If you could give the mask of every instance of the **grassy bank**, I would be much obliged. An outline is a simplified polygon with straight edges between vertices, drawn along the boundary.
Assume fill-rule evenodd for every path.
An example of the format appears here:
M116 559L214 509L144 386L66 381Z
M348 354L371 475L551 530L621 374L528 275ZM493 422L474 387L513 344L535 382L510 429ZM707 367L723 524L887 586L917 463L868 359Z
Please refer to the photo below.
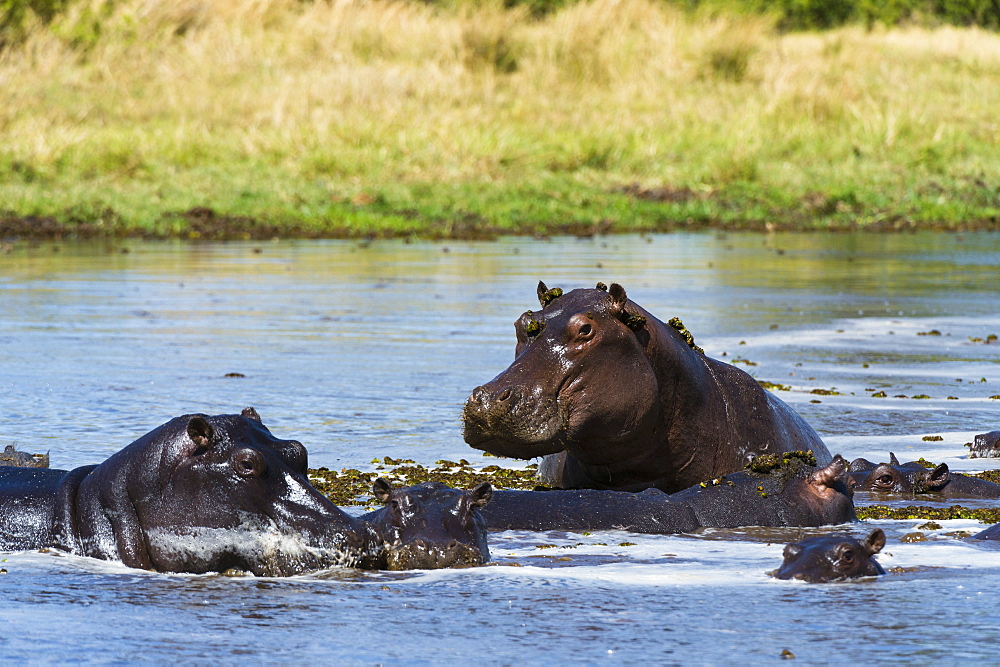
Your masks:
M540 18L496 4L441 9L418 3L381 1L215 0L82 2L0 56L0 236L93 233L219 237L400 235L447 236L699 228L873 228L923 227L1000 229L1000 120L1000 36L975 29L840 29L821 33L779 34L767 18L684 13L652 0L590 0Z

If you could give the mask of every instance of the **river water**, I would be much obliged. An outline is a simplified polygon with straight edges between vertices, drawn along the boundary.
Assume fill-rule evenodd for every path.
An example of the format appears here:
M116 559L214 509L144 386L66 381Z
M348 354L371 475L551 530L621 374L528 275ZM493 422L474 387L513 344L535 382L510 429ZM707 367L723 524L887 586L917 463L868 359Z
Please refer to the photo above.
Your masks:
M375 457L488 461L462 443L460 410L471 389L500 372L513 359L513 320L534 307L536 282L568 289L615 281L662 320L679 315L709 355L735 363L758 378L791 386L777 394L811 422L834 452L884 461L893 450L902 461L922 456L965 471L1000 467L1000 461L969 460L963 446L975 434L999 428L1000 345L972 341L1000 331L1000 234L810 235L693 234L433 243L376 242L152 243L0 245L0 443L51 453L53 468L98 462L164 421L187 412L230 413L253 404L276 436L298 438L309 448L311 466L370 468ZM1000 549L961 538L983 525L956 519L922 531L927 541L904 542L924 521L881 521L842 528L860 535L881 526L889 541L879 561L893 572L876 580L818 586L770 579L785 542L816 531L750 529L675 536L509 532L490 536L494 565L460 570L401 573L326 572L285 579L163 575L55 553L0 553L0 657L7 660L310 661L364 663L513 662L770 662L787 651L806 661L993 661L1000 646Z

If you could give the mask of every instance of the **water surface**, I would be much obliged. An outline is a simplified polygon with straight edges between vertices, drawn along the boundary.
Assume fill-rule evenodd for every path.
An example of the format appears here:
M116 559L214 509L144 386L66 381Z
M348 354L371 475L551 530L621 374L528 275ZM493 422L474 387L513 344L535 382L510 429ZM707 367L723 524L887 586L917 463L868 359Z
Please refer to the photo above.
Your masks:
M253 404L276 436L300 438L309 449L311 466L370 468L375 456L486 461L461 441L460 408L472 388L499 373L513 359L513 320L534 307L536 282L569 288L618 281L633 299L663 319L679 315L709 355L735 363L756 377L791 387L777 393L813 424L835 452L885 461L891 449L903 460L924 456L962 471L1000 466L966 458L963 445L976 433L1000 428L1000 347L971 341L1000 331L1000 293L996 268L1000 235L675 235L543 240L509 239L489 243L311 242L203 244L159 243L16 246L0 256L0 443L50 451L54 468L96 463L169 418L189 412L229 413ZM697 536L504 533L490 537L495 566L454 571L394 574L332 571L283 580L150 574L87 559L49 553L3 554L0 654L9 659L353 661L357 662L534 661L575 662L779 660L782 649L814 662L838 659L862 626L866 660L993 659L1000 606L1000 550L959 538L982 527L971 521L946 521L917 544L900 541L924 522L886 521L845 528L860 535L879 525L890 537L881 563L904 570L875 581L819 586L772 580L765 573L778 565L783 544L804 531L713 531Z

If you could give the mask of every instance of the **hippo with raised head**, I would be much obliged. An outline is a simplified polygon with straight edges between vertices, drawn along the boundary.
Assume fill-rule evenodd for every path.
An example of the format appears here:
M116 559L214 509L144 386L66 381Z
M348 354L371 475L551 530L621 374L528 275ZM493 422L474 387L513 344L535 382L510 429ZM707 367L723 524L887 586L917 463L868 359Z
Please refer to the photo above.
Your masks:
M1000 498L1000 485L989 481L957 473L951 472L947 464L943 463L930 470L916 461L901 464L891 452L889 464L877 464L869 471L850 472L851 484L855 492L884 493L911 496L925 494L942 499L973 498Z
M787 405L763 388L744 371L707 357L676 318L665 324L631 301L619 284L563 293L540 282L537 289L542 311L523 313L515 323L517 342L514 361L506 371L473 391L464 408L464 438L471 446L498 455L524 459L545 456L538 473L541 483L558 488L586 488L637 491L651 487L673 493L714 477L740 470L753 456L811 449L822 466L832 459L817 433Z
M495 491L490 505L482 510L489 530L625 530L638 533L665 534L689 532L702 527L729 528L744 526L815 526L857 522L850 490L846 483L846 461L838 455L825 467L813 467L816 458L802 452L756 458L747 470L728 474L669 495L655 489L634 493L604 490L546 491Z
M768 574L779 579L797 579L812 583L822 583L885 574L885 570L873 557L884 548L886 538L882 529L876 529L865 538L860 540L847 533L837 533L807 538L799 542L788 544L784 549L782 566Z
M492 486L484 482L467 491L452 488L438 482L428 482L396 490L386 479L378 478L373 483L372 494L385 505L380 509L364 515L360 518L373 526L383 546L375 567L389 570L434 569L465 565L480 565L490 560L487 542L487 527L480 511L491 499Z
M14 445L7 445L4 450L0 454L0 466L11 467L49 468L49 454L32 454L17 450Z
M976 435L973 442L970 446L970 458L993 458L1000 457L1000 431L993 431Z
M199 413L176 418L144 435L100 464L68 470L0 468L0 550L20 550L53 547L78 555L125 563L129 567L165 572L219 572L235 569L261 576L285 576L336 565L362 565L374 559L378 546L372 527L344 513L310 485L306 478L307 452L298 441L274 438L251 407L236 415L207 416Z

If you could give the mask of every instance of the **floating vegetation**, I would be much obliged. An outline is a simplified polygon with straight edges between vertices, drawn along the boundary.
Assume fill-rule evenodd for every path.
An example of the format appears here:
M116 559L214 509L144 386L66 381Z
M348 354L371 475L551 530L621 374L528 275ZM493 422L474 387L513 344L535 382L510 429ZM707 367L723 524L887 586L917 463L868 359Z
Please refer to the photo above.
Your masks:
M410 459L396 459L384 457L373 459L372 463L394 467L394 469L365 472L352 468L346 468L336 471L324 467L308 470L308 477L312 485L338 505L371 505L371 485L376 478L383 477L400 486L409 486L428 481L442 482L456 488L469 488L481 482L488 482L496 489L529 490L539 488L535 478L537 465L532 464L523 469L505 468L495 465L476 468L463 458L458 462L438 460L433 468L418 464Z
M980 337L969 337L970 342L977 343L992 344L998 342L998 338L997 334L990 334L984 338Z
M646 318L637 314L626 312L622 315L622 320L625 325L633 331L637 331L645 326ZM689 341L689 345L693 345L693 338Z
M735 357L731 363L734 364L741 363L749 367L757 366L757 363L745 358L741 357Z
M835 396L839 395L843 395L842 393L837 391L835 389L825 389L817 388L810 391L811 394L820 395L824 395L829 396L831 395Z
M917 336L940 336L943 334L939 330L934 329L924 332L917 332Z
M922 436L922 441L933 442L939 442L944 440L943 436L937 435Z
M704 355L704 350L700 347L696 345L693 335L685 326L679 317L673 317L666 323L671 327L678 331L690 348Z
M993 395L989 397L992 400L1000 400L1000 394L996 394L998 395Z
M878 398L886 398L888 394L884 391L877 391L871 395L871 397Z
M791 391L791 386L783 384L770 382L765 380L757 380L758 384L763 388L772 391L778 390L783 391Z
M915 395L911 398L919 400L931 399L932 398L928 395L924 394L917 394L919 395Z
M926 506L890 507L882 505L855 507L858 518L864 520L881 520L904 519L927 520L971 519L990 524L1000 523L1000 508L968 508L958 505L945 508Z
M758 456L751 460L745 467L748 471L764 474L770 473L771 471L785 467L797 461L809 466L816 466L817 462L812 450L803 451L799 450L782 453L770 454Z

